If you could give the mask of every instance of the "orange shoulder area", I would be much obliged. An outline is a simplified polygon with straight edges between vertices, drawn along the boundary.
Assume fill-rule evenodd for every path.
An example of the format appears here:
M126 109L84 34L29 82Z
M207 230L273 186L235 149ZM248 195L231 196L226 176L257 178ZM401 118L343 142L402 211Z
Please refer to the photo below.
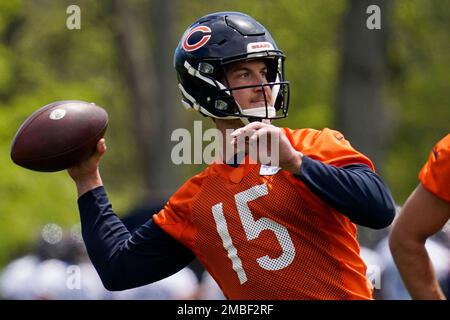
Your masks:
M328 164L331 164L337 166L344 166L354 164L365 164L374 170L374 166L368 157L359 152L351 146L350 142L346 140L343 134L338 131L327 128L322 130L308 129L302 129L294 130L287 128L283 128L284 132L296 150L300 151L305 155Z
M158 214L153 216L153 219L159 226L181 224L187 219L188 219L191 213L191 204L194 198L200 191L204 180L208 175L209 170L207 169L191 178L182 185L170 198L163 209Z
M450 134L448 134L437 143L435 147L438 151L442 151L446 157L450 157Z
M450 202L450 189L447 187L450 183L450 133L436 144L430 153L427 161L422 168L419 174L419 179L424 187L439 197Z

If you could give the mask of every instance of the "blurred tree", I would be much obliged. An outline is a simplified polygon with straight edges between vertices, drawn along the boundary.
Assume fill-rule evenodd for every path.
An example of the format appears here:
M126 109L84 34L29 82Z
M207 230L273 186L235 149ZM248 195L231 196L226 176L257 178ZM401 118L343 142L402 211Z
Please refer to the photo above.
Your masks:
M390 133L390 123L385 100L383 96L383 89L386 83L387 54L386 56L387 39L390 27L391 6L393 2L380 0L349 0L347 13L343 16L342 55L340 71L337 81L336 118L336 126L356 148L369 156L378 169L382 169L382 165L385 155L386 143ZM380 9L381 17L381 29L368 29L366 22L370 16L366 11L370 5L376 5Z
M174 17L176 10L176 0L158 1L149 1L143 5L134 3L134 10L130 10L130 2L113 0L113 12L116 22L115 27L122 71L124 76L126 86L131 95L130 111L133 131L137 144L140 168L143 176L147 195L159 192L170 194L180 184L170 158L170 144L160 141L170 141L170 134L173 129L179 126L175 112L176 82L172 65L172 59L174 44ZM141 7L141 12L135 9Z
M111 117L107 135L109 150L102 165L102 172L109 191L114 200L115 208L119 213L140 195L142 181L135 163L136 149L130 134L131 121L127 120L131 114L127 110L127 96L117 70L118 58L114 46L110 15L107 3L80 1L82 23L81 30L67 30L66 25L66 9L70 2L40 1L1 1L0 6L0 201L0 265L18 248L37 237L42 226L51 221L66 226L78 222L75 186L65 172L50 174L31 172L14 165L9 158L9 146L19 125L37 108L56 100L75 99L93 101L106 108ZM131 165L123 171L124 164Z
M450 132L450 54L450 40L450 2L438 0L395 1L392 23L392 34L388 53L389 59L389 86L385 92L391 97L391 105L395 121L395 128L388 147L388 157L385 163L385 172L398 204L402 204L418 183L417 175L427 158L429 153L436 142Z

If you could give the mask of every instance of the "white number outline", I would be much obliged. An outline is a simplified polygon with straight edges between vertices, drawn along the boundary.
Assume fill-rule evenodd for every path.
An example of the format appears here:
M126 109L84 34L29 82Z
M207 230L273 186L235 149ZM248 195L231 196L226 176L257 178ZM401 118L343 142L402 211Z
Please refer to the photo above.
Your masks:
M268 194L268 189L266 184L261 184L241 192L235 195L235 203L248 241L256 239L262 231L269 230L274 233L282 249L282 254L278 257L273 259L266 255L258 258L257 261L260 267L266 270L279 270L287 267L293 262L296 252L287 228L271 219L264 217L255 220L248 205L248 203ZM228 256L232 263L232 268L237 274L241 285L247 281L247 276L237 251L233 244L232 239L229 233L227 224L223 210L223 203L218 203L212 207L212 211L215 221L218 233L222 240L223 246L227 252Z

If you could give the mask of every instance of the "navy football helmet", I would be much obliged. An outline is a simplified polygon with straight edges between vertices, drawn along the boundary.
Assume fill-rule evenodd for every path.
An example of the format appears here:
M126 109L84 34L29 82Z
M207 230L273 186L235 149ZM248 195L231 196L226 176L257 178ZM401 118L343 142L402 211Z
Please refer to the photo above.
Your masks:
M198 111L205 116L224 119L233 119L240 118L246 123L257 120L283 118L287 116L289 100L289 82L285 80L284 62L285 58L283 52L279 50L268 30L253 18L245 14L237 12L219 12L204 16L192 24L183 35L175 51L174 63L182 96L182 103L186 108ZM267 68L267 83L243 87L230 88L224 69L228 64L251 59L263 59ZM257 112L245 110L236 102L232 95L233 91L257 86L261 87L269 86L272 91L272 100L270 102L264 93L265 108L257 108Z

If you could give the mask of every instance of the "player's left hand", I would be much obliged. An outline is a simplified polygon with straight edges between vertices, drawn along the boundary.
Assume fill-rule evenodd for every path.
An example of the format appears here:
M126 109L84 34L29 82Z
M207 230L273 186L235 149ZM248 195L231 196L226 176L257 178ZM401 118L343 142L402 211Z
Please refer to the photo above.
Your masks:
M231 133L232 143L239 148L239 141L245 141L248 137L248 145L250 149L256 149L254 153L258 157L257 161L263 164L280 167L285 170L295 173L299 172L301 166L303 154L295 149L291 144L289 140L284 133L282 129L271 124L260 122L253 122L245 126L237 129Z

